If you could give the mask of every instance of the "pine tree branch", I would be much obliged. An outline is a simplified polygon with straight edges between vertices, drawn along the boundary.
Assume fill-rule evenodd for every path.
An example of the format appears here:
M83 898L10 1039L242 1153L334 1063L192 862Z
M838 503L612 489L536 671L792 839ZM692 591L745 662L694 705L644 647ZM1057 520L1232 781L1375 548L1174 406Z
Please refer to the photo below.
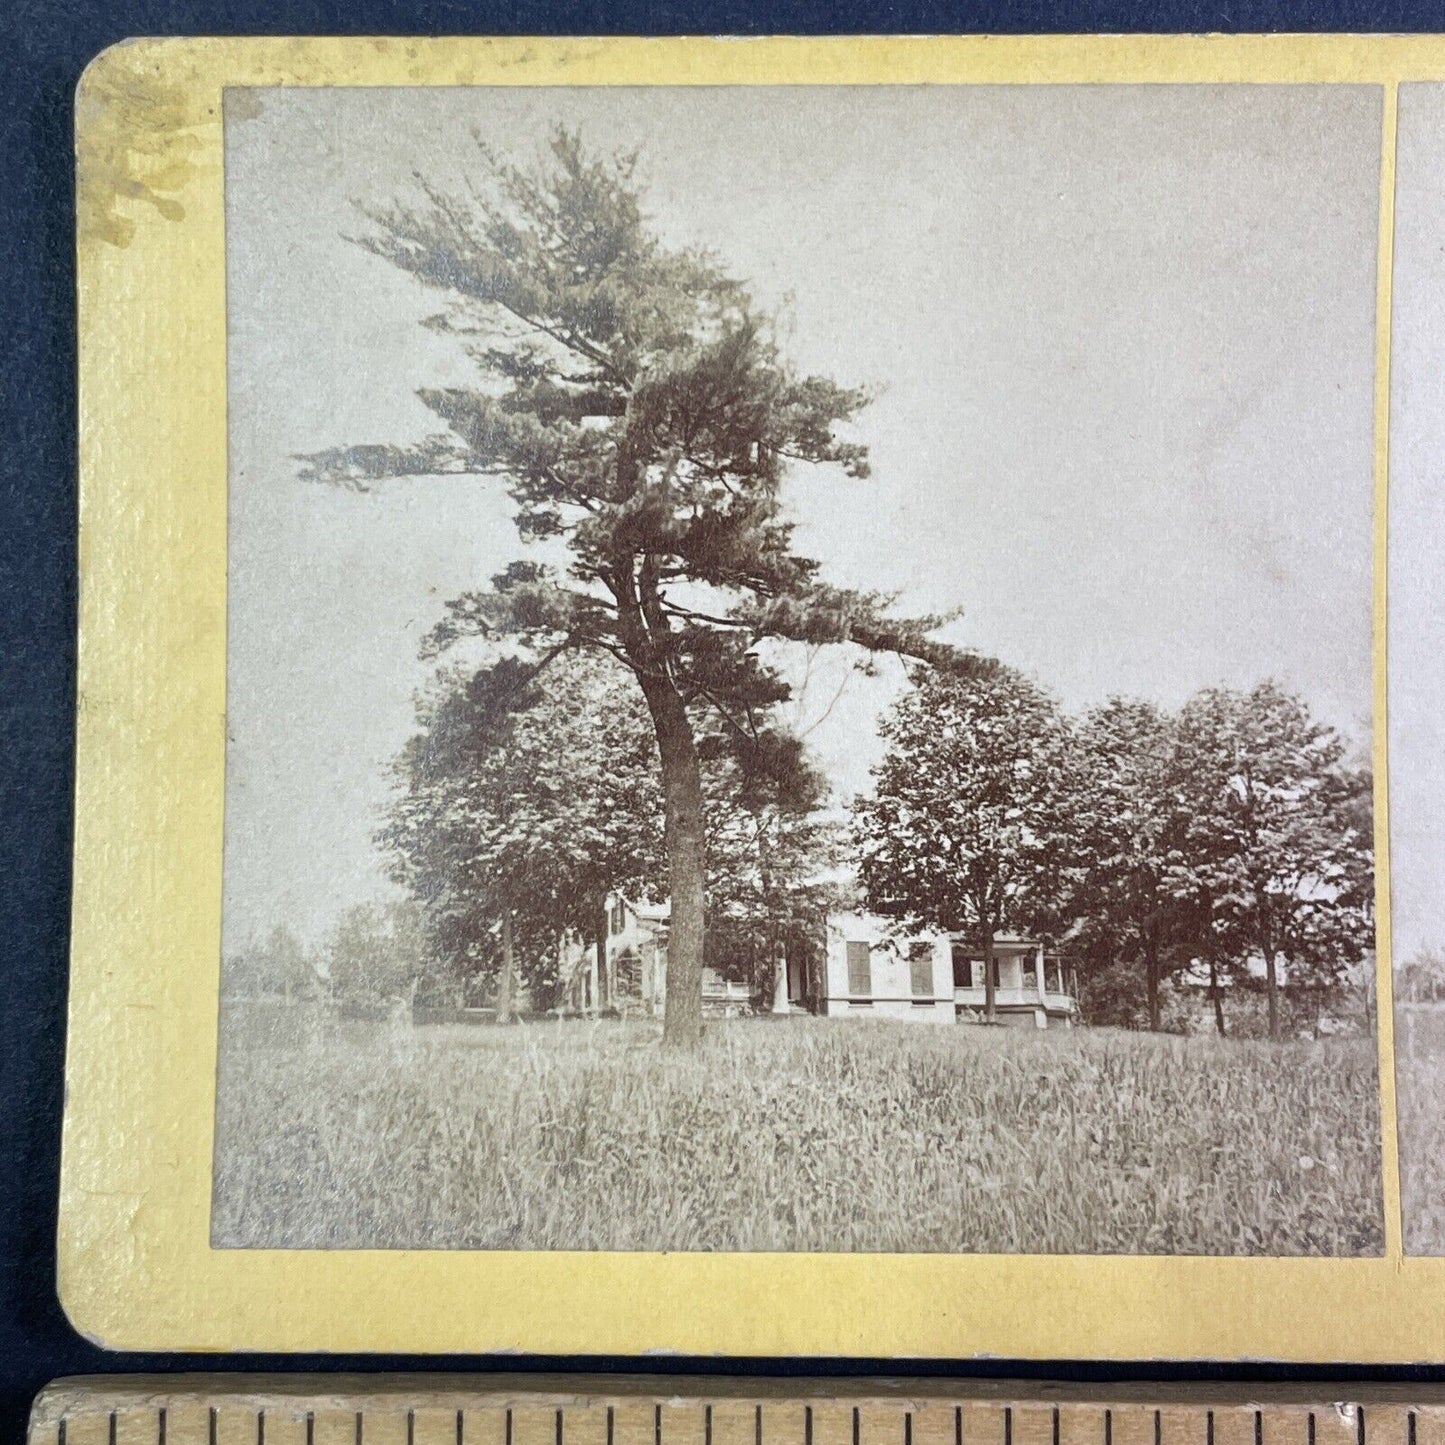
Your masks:
M292 460L302 464L297 474L299 480L340 486L353 491L366 491L372 483L388 480L436 476L500 477L510 475L507 467L491 464L477 465L450 437L436 436L410 448L386 444L357 444L332 448L309 454L293 454Z

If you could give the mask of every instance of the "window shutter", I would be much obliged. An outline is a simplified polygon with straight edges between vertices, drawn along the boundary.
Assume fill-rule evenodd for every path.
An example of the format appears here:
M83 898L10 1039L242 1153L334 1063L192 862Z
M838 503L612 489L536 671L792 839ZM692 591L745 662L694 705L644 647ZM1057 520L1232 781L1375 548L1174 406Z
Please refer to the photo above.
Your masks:
M912 994L916 997L933 997L933 948L931 944L919 941L910 944L909 956Z
M871 954L870 945L866 942L848 941L847 947L848 991L851 996L867 996L872 994L871 979Z

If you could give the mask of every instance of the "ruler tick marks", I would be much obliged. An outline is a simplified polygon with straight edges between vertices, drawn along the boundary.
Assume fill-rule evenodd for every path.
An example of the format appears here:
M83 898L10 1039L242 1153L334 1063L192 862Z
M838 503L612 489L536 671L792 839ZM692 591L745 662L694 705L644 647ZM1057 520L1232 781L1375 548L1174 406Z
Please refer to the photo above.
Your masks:
M816 1413L822 1400L817 1392L783 1401L792 1420L802 1413L802 1429L793 1437L783 1415L763 1413L770 1401L755 1397L741 1408L751 1408L753 1429L738 1438L750 1445L1031 1445L1093 1445L1332 1445L1390 1445L1432 1445L1435 1406L1405 1399L1387 1417L1353 1399L1334 1407L1304 1402L1275 1406L1248 1399L1171 1408L1171 1428L1166 1440L1162 1407L1149 1400L1071 1404L1021 1395L967 1404L941 1400L918 1418L919 1401L905 1396L886 1403L860 1391L848 1396L827 1395L822 1417ZM69 1399L31 1439L53 1445L122 1445L121 1418L130 1409L141 1413L142 1438L153 1445L279 1445L282 1439L319 1445L333 1432L348 1445L367 1445L384 1437L401 1445L420 1445L439 1424L438 1445L528 1445L518 1433L515 1410L525 1405L544 1422L550 1411L553 1429L545 1432L546 1445L586 1445L585 1434L599 1445L639 1445L637 1438L617 1429L615 1404L577 1398L578 1420L556 1392L531 1398L495 1394L475 1405L432 1399L426 1390L381 1404L370 1394L328 1400L326 1391L299 1397L254 1390L192 1399L194 1414L174 1422L154 1394L124 1397L106 1390L82 1409ZM644 1445L730 1445L730 1403L719 1421L716 1398L680 1399L661 1390L640 1399ZM1320 1411L1333 1408L1339 1423L1319 1429ZM871 1411L867 1441L863 1427L864 1409ZM424 1419L434 1409L439 1418L431 1428ZM484 1429L466 1430L467 1415ZM976 1416L965 1430L965 1407ZM1069 1441L1063 1440L1065 1417L1070 1422Z

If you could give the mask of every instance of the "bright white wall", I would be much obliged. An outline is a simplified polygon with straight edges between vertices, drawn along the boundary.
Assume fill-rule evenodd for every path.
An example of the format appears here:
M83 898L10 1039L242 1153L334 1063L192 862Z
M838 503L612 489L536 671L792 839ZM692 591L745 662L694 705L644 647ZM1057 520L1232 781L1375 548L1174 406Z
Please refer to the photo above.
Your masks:
M950 939L943 933L897 934L886 920L860 912L830 915L827 937L827 997L825 1007L827 1014L903 1018L915 1021L952 1023L954 1013ZM871 1003L862 1006L849 999L847 945L850 941L870 943ZM929 1003L914 1000L909 950L911 942L927 942L932 948L933 997Z

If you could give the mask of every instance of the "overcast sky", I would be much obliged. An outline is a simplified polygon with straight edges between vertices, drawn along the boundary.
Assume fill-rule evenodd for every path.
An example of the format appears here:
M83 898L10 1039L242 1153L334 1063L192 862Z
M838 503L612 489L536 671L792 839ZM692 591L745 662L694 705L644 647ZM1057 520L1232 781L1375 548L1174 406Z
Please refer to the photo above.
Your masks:
M1441 578L1445 531L1445 233L1445 88L1435 83L1401 86L1398 130L1395 258L1393 278L1389 602L1389 722L1394 958L1404 963L1423 947L1445 947L1445 709L1445 589Z
M1121 691L1175 704L1200 685L1280 678L1363 744L1369 736L1373 336L1380 99L1370 88L1165 87L269 90L227 93L226 142L230 333L231 541L226 926L228 944L282 919L314 939L348 902L379 897L384 883L370 838L387 795L386 765L412 728L412 694L428 675L415 650L447 598L481 583L519 551L498 486L456 479L394 484L366 497L298 483L292 455L342 443L411 441L436 428L414 389L468 379L453 343L418 326L439 298L343 239L361 226L353 204L407 194L415 173L456 186L476 163L471 132L518 160L536 156L555 121L581 126L593 145L641 150L652 216L668 240L707 244L769 304L787 304L787 344L797 365L878 390L861 426L875 465L870 482L800 475L787 488L800 542L837 582L900 592L909 610L964 609L951 635L1027 669L1073 708ZM887 668L878 680L855 680L810 737L843 798L867 784L876 715L899 685ZM813 724L847 674L840 657L816 674L800 709Z

